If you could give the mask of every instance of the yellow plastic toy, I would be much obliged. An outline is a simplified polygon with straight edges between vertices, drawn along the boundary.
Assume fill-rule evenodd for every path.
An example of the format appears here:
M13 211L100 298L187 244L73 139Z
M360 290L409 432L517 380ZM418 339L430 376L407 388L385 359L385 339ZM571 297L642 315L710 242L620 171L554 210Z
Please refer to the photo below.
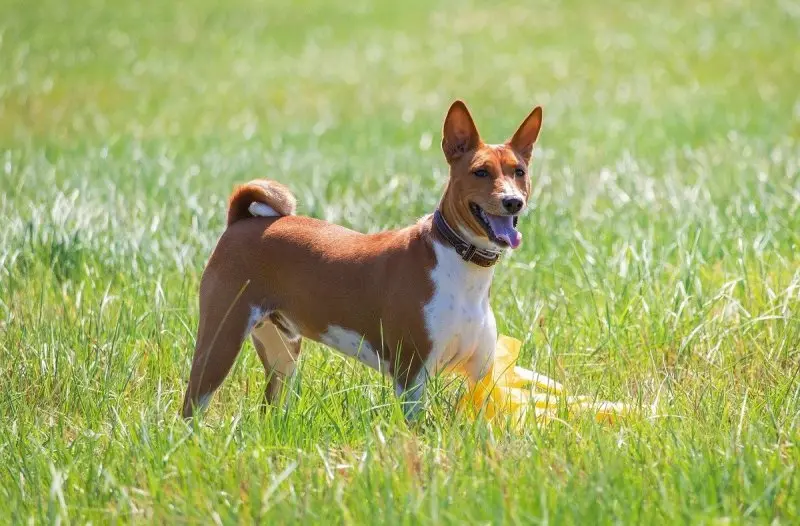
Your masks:
M613 423L630 412L626 404L594 400L590 397L582 396L567 396L562 385L543 375L516 365L521 345L520 340L504 335L499 335L495 355L495 360L490 372L477 385L472 385L459 404L459 409L473 410L477 413L482 413L487 420L492 421L498 418L508 419L513 423L518 424L526 421L529 409L533 408L537 422L546 423L556 418L561 396L564 398L565 406L569 413L585 411L593 411L597 422Z

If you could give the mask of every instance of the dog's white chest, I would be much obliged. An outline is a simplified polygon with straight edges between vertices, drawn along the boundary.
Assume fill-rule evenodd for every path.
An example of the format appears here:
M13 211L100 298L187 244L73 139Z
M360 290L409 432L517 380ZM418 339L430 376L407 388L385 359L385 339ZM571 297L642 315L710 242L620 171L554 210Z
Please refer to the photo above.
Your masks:
M441 371L453 367L475 368L482 369L492 357L496 340L496 329L495 320L489 304L489 289L493 273L493 268L484 268L464 262L454 251L434 241L433 245L437 258L437 263L431 273L435 293L424 308L425 324L432 343L432 351L426 364L429 371Z

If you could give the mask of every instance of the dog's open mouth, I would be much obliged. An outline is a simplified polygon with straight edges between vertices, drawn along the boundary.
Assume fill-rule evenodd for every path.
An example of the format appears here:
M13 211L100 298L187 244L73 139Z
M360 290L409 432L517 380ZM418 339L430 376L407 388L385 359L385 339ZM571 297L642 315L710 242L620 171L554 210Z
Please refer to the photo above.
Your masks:
M489 239L497 244L515 249L521 245L522 236L515 228L518 221L518 216L489 214L476 204L470 203L470 210L484 229Z

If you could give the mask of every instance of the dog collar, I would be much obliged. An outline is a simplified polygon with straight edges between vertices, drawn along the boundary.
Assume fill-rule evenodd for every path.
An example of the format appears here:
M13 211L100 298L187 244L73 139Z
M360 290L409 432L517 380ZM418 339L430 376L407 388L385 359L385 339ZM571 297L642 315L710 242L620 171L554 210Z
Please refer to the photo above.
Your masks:
M433 223L436 229L443 238L453 247L455 251L464 261L471 262L482 267L491 267L499 261L501 253L494 251L479 248L460 237L452 227L447 223L439 209L436 209L433 216Z

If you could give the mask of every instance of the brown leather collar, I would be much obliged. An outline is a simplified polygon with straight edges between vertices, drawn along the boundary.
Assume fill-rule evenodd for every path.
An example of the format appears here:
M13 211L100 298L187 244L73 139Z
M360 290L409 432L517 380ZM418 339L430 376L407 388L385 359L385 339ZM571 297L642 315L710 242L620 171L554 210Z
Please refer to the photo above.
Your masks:
M501 253L499 252L481 249L461 238L445 220L439 209L436 209L433 216L433 224L440 235L453 247L455 251L464 261L471 262L482 267L491 267L499 261Z

